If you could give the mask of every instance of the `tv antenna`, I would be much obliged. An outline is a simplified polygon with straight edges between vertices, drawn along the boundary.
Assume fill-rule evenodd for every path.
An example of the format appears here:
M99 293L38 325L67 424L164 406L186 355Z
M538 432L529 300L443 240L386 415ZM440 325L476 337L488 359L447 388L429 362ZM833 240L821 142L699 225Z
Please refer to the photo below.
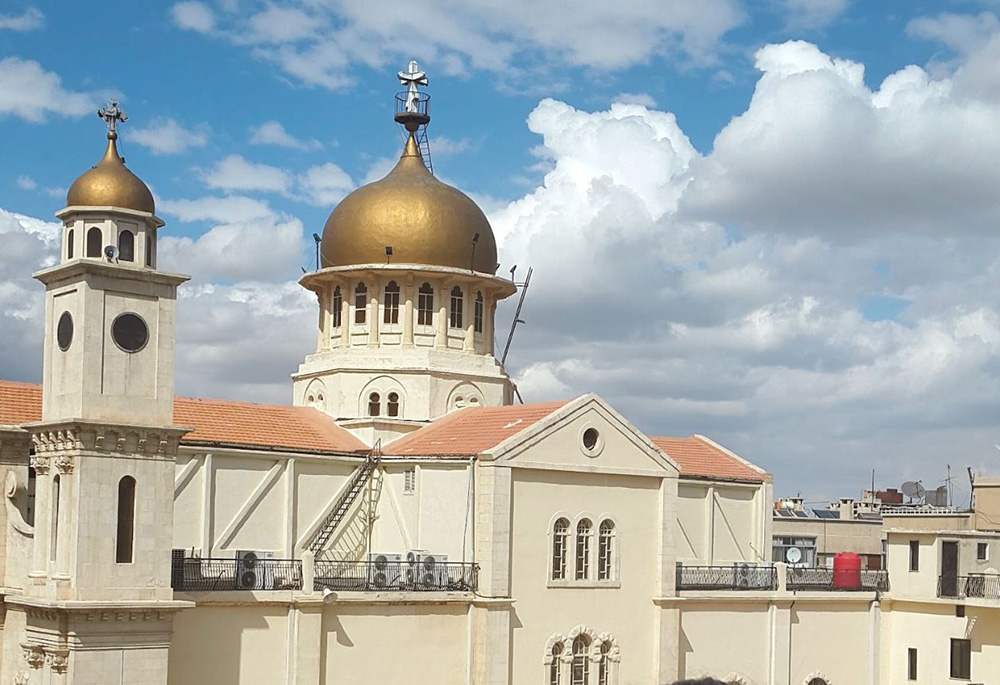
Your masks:
M399 71L397 75L400 84L406 87L406 90L397 93L395 97L395 121L402 126L415 141L423 161L428 170L433 174L427 130L430 119L429 106L430 96L418 88L428 86L429 81L425 72L421 71L416 60L411 60L405 71Z
M525 323L520 317L523 305L530 282L533 269L529 266L524 282L519 284L515 282L515 286L519 287L521 291L518 303L501 359L501 365L504 366L509 352L516 329L519 323ZM512 282L514 273L517 267L515 264L510 270Z

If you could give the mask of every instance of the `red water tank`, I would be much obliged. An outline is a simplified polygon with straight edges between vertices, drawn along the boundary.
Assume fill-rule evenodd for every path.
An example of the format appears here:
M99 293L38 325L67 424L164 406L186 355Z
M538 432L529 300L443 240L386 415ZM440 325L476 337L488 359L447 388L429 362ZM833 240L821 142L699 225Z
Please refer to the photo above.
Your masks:
M832 584L835 589L859 589L861 586L861 558L858 554L850 553L839 553L834 556L833 577Z

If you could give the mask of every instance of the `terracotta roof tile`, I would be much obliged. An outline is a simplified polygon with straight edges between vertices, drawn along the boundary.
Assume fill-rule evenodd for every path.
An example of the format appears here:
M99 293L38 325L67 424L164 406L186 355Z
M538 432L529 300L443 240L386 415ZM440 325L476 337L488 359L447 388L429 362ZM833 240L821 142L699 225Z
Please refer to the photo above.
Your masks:
M416 431L398 439L382 448L385 454L400 456L469 456L479 454L496 446L505 440L543 419L566 404L566 402L551 402L551 403L471 408L466 408L447 415Z
M670 456L680 467L681 475L690 477L761 482L766 481L766 474L750 466L722 450L700 436L695 435L686 438L670 437L650 437L651 441Z
M175 425L194 428L182 440L182 444L203 445L222 445L295 451L344 452L367 450L366 446L356 437L336 425L332 419L313 408L177 397L174 406ZM0 425L9 424L16 425L41 421L41 385L0 381Z

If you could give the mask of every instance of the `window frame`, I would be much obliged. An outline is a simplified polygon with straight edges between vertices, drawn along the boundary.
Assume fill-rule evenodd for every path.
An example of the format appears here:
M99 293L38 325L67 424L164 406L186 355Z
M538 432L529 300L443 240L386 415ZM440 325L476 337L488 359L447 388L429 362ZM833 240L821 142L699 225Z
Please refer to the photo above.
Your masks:
M66 234L66 259L71 261L74 257L74 245L75 233L74 228L70 227Z
M396 391L390 391L386 396L386 416L393 418L399 418L401 413L401 407L400 394Z
M907 651L907 681L916 681L918 678L918 656L917 649L913 647L909 647Z
M435 297L434 288L429 282L424 282L418 289L417 326L434 326L434 301Z
M337 285L332 292L331 305L332 328L337 329L341 328L343 323L342 316L343 296L341 286Z
M85 236L84 255L88 258L95 258L99 259L102 257L104 244L103 229L99 226L91 226L86 231Z
M977 542L976 555L976 560L981 562L990 561L990 547L989 542Z
M354 290L354 324L362 326L367 324L368 302L368 287L364 281L359 281Z
M399 324L400 287L394 279L388 282L383 290L383 324L387 326L393 326Z
M474 303L474 334L482 334L484 330L484 313L485 303L482 292L478 290Z
M368 417L373 418L377 418L381 416L381 394L377 391L371 391L368 396L367 400L368 406Z
M449 321L449 329L461 330L464 326L464 292L459 285L455 285L450 292Z
M909 540L909 561L908 568L909 572L919 572L920 562L920 540Z
M961 680L971 680L971 640L962 638L950 638L949 663L949 668L950 678ZM956 664L956 647L959 648L958 654L958 659Z
M574 546L574 567L573 580L580 582L590 582L591 558L593 547L593 522L585 517L578 520L575 531Z
M550 553L550 563L549 580L556 582L565 582L569 580L568 547L570 536L571 520L567 517L559 515L550 526L551 536ZM562 523L563 529L559 530Z
M596 581L601 582L607 582L616 580L616 546L617 528L613 519L609 518L603 518L598 526L597 541L597 568Z
M136 479L129 475L125 475L118 481L118 499L116 513L115 564L129 564L134 563L136 505L137 501L137 486Z
M590 677L590 660L592 643L589 637L584 632L573 638L571 646L570 685L589 685Z
M136 261L135 258L135 235L130 229L123 229L119 231L117 246L119 254L118 260L132 263Z

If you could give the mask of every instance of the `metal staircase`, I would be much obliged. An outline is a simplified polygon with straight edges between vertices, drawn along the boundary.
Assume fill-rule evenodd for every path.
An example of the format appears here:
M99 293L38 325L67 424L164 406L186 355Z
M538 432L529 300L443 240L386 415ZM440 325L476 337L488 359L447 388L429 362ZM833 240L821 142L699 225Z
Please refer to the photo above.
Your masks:
M343 520L354 503L364 490L381 464L381 441L378 441L368 454L364 463L353 474L347 487L327 517L309 542L308 547L314 554L319 555L333 536L337 528Z

